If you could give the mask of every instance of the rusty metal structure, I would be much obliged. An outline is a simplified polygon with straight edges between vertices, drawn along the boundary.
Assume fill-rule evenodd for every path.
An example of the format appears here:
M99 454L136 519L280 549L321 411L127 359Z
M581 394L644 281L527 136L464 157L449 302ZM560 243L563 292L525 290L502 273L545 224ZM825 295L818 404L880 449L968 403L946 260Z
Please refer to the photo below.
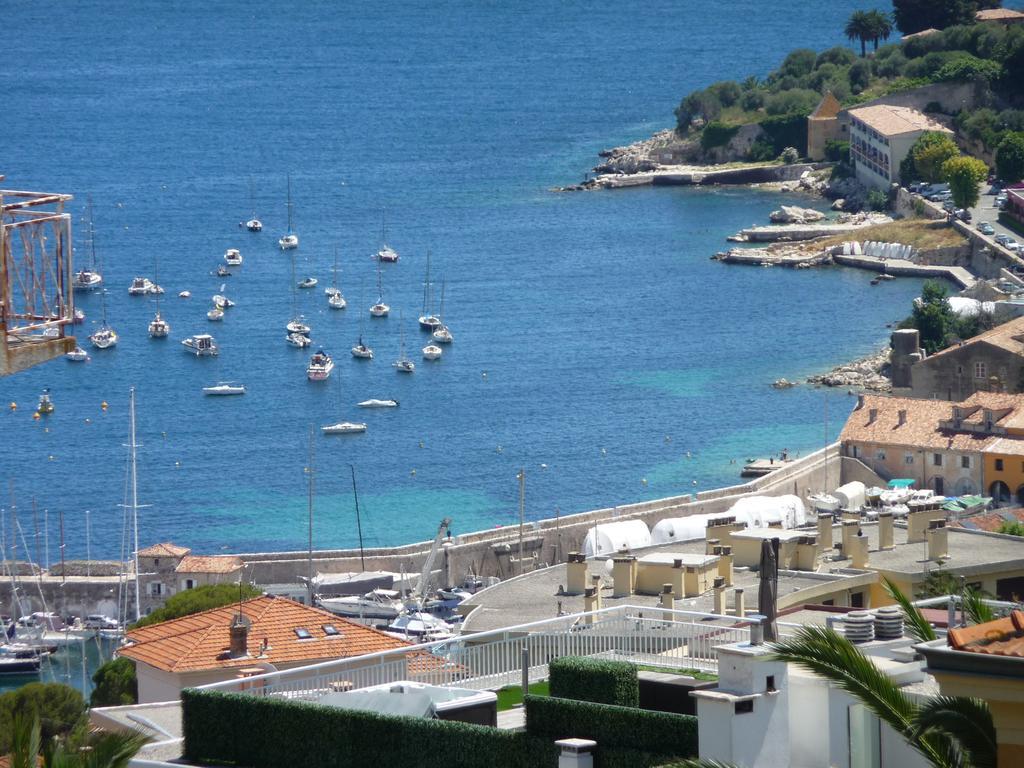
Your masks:
M64 211L65 204L73 198L69 194L32 192L0 189L0 338L0 376L6 376L60 356L74 348L77 340L69 334L74 314L73 289L71 214Z

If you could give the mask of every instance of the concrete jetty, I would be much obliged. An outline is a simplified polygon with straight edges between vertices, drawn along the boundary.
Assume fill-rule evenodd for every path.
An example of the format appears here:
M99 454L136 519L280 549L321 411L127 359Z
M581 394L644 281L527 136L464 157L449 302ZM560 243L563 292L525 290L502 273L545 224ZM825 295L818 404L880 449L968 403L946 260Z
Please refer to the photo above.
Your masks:
M832 255L833 260L840 265L864 269L896 276L905 276L939 278L944 278L950 280L962 289L972 288L978 280L970 271L963 267L949 266L923 265L900 259L883 259L876 257L864 255L846 255L840 253Z
M612 189L645 186L733 185L793 181L800 179L805 173L829 165L818 163L801 163L790 165L780 165L776 163L763 164L745 164L735 167L723 168L716 166L661 166L652 170L633 173L615 173L601 174L580 184L562 188L562 191L576 191L594 189Z
M773 225L758 226L741 230L740 237L748 242L800 241L855 232L858 230L893 221L890 217L871 216L861 221L844 223L828 223Z

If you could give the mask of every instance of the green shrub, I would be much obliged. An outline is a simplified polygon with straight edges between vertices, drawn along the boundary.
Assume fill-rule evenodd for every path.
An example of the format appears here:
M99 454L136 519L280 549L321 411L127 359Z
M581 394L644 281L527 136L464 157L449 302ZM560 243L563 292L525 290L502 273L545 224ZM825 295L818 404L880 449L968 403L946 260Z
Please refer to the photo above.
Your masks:
M706 150L727 145L739 130L740 126L732 126L719 122L715 121L710 123L705 127L701 136L701 147Z
M95 686L90 697L90 707L118 706L138 703L138 686L134 662L127 658L114 658L100 666L92 676L92 680Z
M871 189L868 194L866 200L867 207L871 210L876 211L883 211L887 209L889 202L887 194L881 190L877 189Z
M827 140L825 144L825 153L826 159L835 162L849 162L849 155L850 145L849 141L835 140Z
M942 113L943 109L942 105L937 101L929 101L925 106L923 111L926 113Z
M779 159L782 163L791 165L797 163L800 158L800 153L795 147L786 147L779 156Z
M765 162L773 160L776 156L772 144L764 140L760 139L752 143L747 155L747 160L751 162Z
M0 756L10 752L14 713L20 713L31 719L38 717L41 725L41 736L44 742L59 736L75 740L83 738L87 731L88 720L84 699L79 691L61 683L47 683L33 682L22 686L16 690L0 694Z
M591 739L599 743L595 755L595 765L604 768L612 766L645 766L656 765L675 759L694 757L698 754L697 729L697 718L691 716L649 711L631 708L564 699L526 696L527 733L539 740L552 741L569 737ZM645 752L637 750L641 745Z
M555 697L630 707L637 707L639 703L639 686L636 666L627 662L618 662L579 657L562 657L551 661L549 665L550 695Z
M170 597L162 608L157 609L134 624L133 629L185 616L237 602L240 598L247 599L262 596L262 591L248 584L240 586L236 584L203 585L193 589L181 591Z
M795 147L801 155L806 155L807 147L807 113L795 113L766 118L759 123L765 135L765 139L771 146L771 158L777 157L786 147Z
M793 88L772 94L765 102L765 108L768 114L782 116L798 112L804 119L814 110L821 99L821 94L814 90L797 88Z
M552 740L542 742L524 733L450 721L380 715L373 712L347 710L301 702L188 689L182 691L182 705L185 759L195 763L218 762L258 768L298 765L312 766L329 765L338 768L391 765L443 765L449 768L521 768L556 765L557 753Z

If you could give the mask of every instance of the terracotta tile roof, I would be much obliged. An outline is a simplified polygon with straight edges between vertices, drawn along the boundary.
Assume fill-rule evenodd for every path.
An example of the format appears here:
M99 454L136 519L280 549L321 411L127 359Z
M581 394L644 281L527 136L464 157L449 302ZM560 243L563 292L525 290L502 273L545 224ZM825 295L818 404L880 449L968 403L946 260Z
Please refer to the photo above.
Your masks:
M1024 457L1024 439L1020 438L997 438L990 444L983 449L983 453L990 454L1013 456L1020 456Z
M1009 617L968 627L948 630L948 642L952 648L962 651L1004 656L1024 657L1024 611L1014 610Z
M944 401L893 397L878 395L864 395L863 402L851 414L840 435L841 442L868 443L960 451L980 451L997 439L989 435L978 435L939 428L939 422L951 420L953 403ZM903 424L898 423L901 409L907 413ZM873 409L877 412L873 422L870 415Z
M968 346L985 343L1016 354L1024 354L1024 316L1005 323L960 343L947 348L929 356L926 360L946 355Z
M998 511L964 517L959 520L946 522L949 527L965 527L962 523L969 522L974 528L990 532L997 532L1003 523L1007 521L1006 515L1011 515L1019 522L1024 523L1024 509L1009 509L1003 508Z
M810 119L828 119L835 118L841 109L841 105L831 91L827 91L822 98L814 112L810 115Z
M849 114L867 125L882 135L893 136L920 131L937 131L947 133L953 133L950 129L928 116L911 108L881 104L849 110Z
M233 556L201 556L185 555L175 569L175 573L206 573L215 574L232 573L239 570L244 566L240 558Z
M139 556L146 557L182 557L192 552L189 548L177 546L169 542L165 542L146 547L138 552Z
M988 21L1020 21L1024 20L1024 12L1009 9L999 8L976 11L976 20L981 22Z
M249 666L257 659L275 665L284 664L288 666L373 653L408 646L406 642L319 609L309 607L285 598L262 596L241 603L243 615L249 620L248 646L251 656L233 659L225 657L230 645L229 627L239 609L237 603L130 631L126 638L131 644L118 649L118 654L166 671L175 673ZM323 629L324 624L331 624L341 633L337 636L328 636ZM298 628L309 630L310 639L299 639L294 631ZM256 656L265 637L270 643L265 654Z

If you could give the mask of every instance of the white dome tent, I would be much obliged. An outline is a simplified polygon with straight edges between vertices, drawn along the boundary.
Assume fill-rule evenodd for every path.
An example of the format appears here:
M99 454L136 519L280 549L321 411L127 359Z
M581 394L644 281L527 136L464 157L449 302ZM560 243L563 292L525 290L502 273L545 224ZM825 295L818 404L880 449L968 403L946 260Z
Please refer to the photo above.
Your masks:
M589 530L584 541L583 550L585 556L604 555L614 554L624 550L632 550L652 546L651 534L646 524L640 520L625 520L597 525Z

